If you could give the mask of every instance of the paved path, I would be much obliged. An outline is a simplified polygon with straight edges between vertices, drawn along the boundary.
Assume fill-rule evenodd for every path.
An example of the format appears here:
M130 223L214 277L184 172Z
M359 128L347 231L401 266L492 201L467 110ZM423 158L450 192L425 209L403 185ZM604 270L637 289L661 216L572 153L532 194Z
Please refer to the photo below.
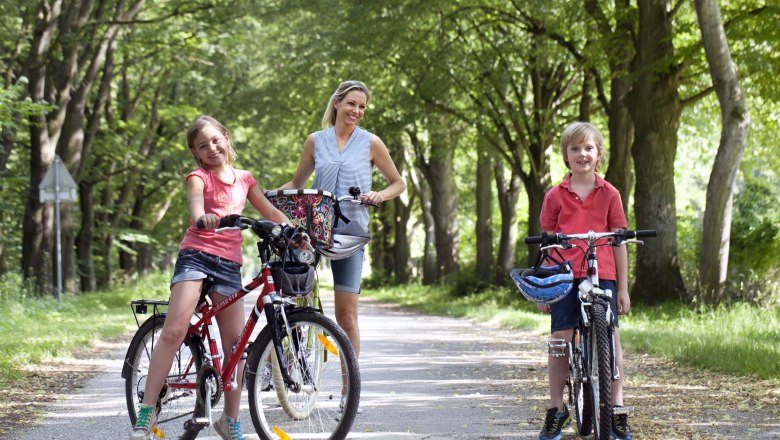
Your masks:
M529 332L499 330L465 320L427 316L362 298L360 319L362 334L361 373L363 380L361 402L363 414L359 415L349 438L393 440L398 439L536 439L544 392L539 383L546 361L542 354L540 337ZM120 371L127 343L112 345L105 359L89 360L106 371L51 405L39 424L11 438L17 440L125 439L130 429ZM242 418L245 434L253 433L245 397ZM197 438L218 439L214 431L208 428ZM332 313L332 304L326 294L326 311ZM247 438L256 440L257 435L251 434Z

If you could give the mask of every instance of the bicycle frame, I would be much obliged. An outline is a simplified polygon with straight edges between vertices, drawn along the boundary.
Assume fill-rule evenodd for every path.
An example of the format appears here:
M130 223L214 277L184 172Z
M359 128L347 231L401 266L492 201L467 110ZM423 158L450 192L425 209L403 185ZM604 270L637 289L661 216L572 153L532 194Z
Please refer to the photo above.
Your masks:
M268 324L273 329L275 346L279 352L281 342L275 304L284 301L291 305L289 301L276 295L276 289L270 268L265 264L260 273L243 287L232 294L225 300L214 306L209 305L206 301L200 303L196 312L201 317L190 326L184 340L194 338L206 342L205 347L204 359L212 365L222 381L222 391L229 391L237 387L237 368L249 343L249 339L260 318L260 308L262 308ZM218 345L212 325L217 314L231 306L251 292L262 287L262 290L248 318L230 355L225 353L226 363L223 367ZM176 389L197 389L198 383L183 378L198 371L189 371L196 366L192 363L183 374L166 382L166 386ZM161 305L167 305L167 301L140 300L131 302L133 312L146 313L146 305L154 305L154 315L163 314L157 310ZM286 384L291 385L295 383L288 375L285 356L278 356L281 367L281 373ZM297 306L296 310L306 311L317 309ZM280 307L281 315L285 321L284 307ZM208 288L208 282L204 280L204 288Z

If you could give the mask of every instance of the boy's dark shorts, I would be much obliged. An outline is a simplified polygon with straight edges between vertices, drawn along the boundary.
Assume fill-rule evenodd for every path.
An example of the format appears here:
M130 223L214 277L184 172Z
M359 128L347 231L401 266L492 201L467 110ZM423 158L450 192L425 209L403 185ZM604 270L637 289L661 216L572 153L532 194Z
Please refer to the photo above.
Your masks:
M581 314L580 301L578 295L578 289L581 279L575 279L570 290L563 299L550 305L551 321L551 332L576 328ZM600 287L605 290L612 290L611 309L616 328L618 327L617 300L617 289L615 280L600 280Z

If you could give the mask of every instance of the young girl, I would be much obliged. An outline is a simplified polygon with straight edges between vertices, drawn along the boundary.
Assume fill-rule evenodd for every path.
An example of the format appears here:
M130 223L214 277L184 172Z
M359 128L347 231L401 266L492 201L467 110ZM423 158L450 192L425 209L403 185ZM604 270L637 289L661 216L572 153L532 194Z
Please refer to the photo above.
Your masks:
M242 287L240 269L242 263L240 230L231 230L215 233L220 218L230 214L241 214L247 199L266 218L279 223L289 223L287 217L267 200L249 172L232 168L237 155L231 144L229 132L221 123L209 116L201 116L192 123L187 135L187 144L199 167L185 177L190 218L190 224L181 243L172 281L168 310L161 336L153 351L143 401L139 408L137 421L130 436L131 440L147 440L156 421L155 401L170 370L175 352L183 340L198 299L203 279L210 275L216 282L214 289L210 294L215 305L223 301L231 294ZM223 414L214 425L215 430L225 440L243 439L238 418L243 375L238 374L239 386L226 393ZM230 353L246 321L241 301L215 315L220 331L223 353ZM203 230L196 227L199 220L206 226ZM238 364L238 371L242 371L244 365Z
M596 127L586 122L577 122L570 125L564 130L561 140L563 160L570 173L560 184L552 188L545 196L540 217L541 228L548 233L581 233L590 230L601 232L627 228L627 224L619 192L597 174L604 157L603 137ZM568 358L566 353L557 351L554 345L550 345L548 363L551 406L547 411L544 425L539 440L559 440L562 436L561 430L572 421L569 412L563 402L563 392L568 371ZM572 262L575 280L571 290L563 299L550 305L540 304L538 310L551 313L551 339L571 340L579 312L580 302L577 294L579 281L586 276L587 264L582 264L583 253L574 248L562 252L564 258ZM600 282L600 287L617 293L612 298L612 311L624 314L629 312L631 305L628 292L626 247L597 247ZM615 313L615 359L621 379L612 383L612 403L615 408L623 406L623 359L617 317ZM632 436L625 413L616 411L613 417L613 437L622 440L631 440Z

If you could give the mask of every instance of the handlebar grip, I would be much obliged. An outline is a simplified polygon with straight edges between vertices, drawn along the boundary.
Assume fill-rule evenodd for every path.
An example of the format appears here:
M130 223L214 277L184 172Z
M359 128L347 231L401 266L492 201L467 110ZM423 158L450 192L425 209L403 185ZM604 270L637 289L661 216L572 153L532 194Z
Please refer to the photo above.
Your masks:
M540 236L529 236L525 238L525 243L528 244L541 244L542 242L542 237Z
M656 237L656 230L637 230L635 231L634 232L634 237Z
M237 226L238 219L241 217L237 214L232 214L224 217L220 218L218 226L216 229L223 228L228 228ZM202 220L199 219L196 223L196 227L199 229L205 229L205 225Z
M220 219L218 228L234 227L238 225L238 221L240 217L240 215L235 214L231 214L221 218Z

